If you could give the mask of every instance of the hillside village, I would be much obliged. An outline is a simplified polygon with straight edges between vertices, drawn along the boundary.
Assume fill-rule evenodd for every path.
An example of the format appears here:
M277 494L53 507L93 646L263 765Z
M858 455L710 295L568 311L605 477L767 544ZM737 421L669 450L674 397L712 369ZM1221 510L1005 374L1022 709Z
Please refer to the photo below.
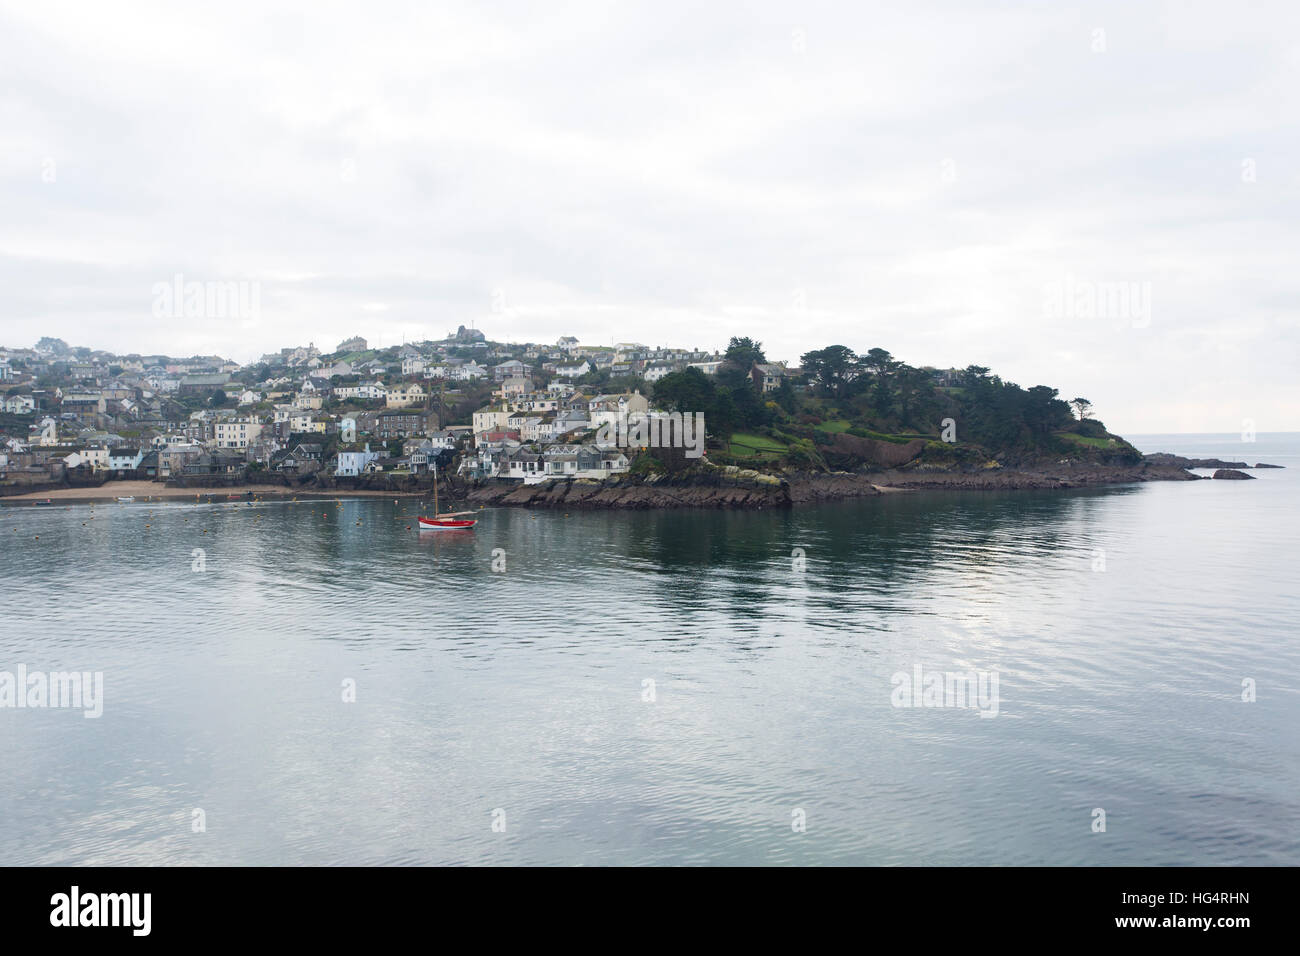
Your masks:
M798 368L768 360L759 342L734 336L722 352L627 343L592 347L566 335L553 344L491 342L480 330L462 327L442 339L375 348L358 335L324 353L314 345L284 348L245 365L214 356L113 355L43 337L33 348L0 348L0 495L130 478L192 489L256 483L331 488L418 486L437 465L440 474L462 480L538 483L554 478L603 479L713 467L820 472L899 467L993 470L1035 462L1135 464L1139 453L1094 418L1088 399L1063 400L1047 385L1025 389L975 365L961 368L912 367L877 347L860 354L840 344L805 352ZM664 420L702 415L708 442L684 457L651 443L631 442L603 427L635 417Z
M532 481L548 475L603 477L628 471L629 457L617 447L598 447L593 440L601 423L620 414L651 411L647 387L669 373L691 367L712 375L722 360L718 353L640 345L584 346L571 336L550 345L492 343L479 331L462 327L446 339L375 349L357 335L325 354L313 344L282 349L246 366L211 355L180 360L161 355L114 355L44 338L33 348L0 348L0 479L13 493L49 483L141 478L203 487L277 474L297 478L313 474L343 479L372 474L419 475L459 451L459 471L463 475Z

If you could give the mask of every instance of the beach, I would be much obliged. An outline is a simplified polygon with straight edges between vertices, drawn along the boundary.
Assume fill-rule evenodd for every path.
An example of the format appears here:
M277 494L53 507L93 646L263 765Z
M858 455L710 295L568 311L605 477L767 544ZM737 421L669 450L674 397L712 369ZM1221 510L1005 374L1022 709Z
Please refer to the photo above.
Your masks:
M8 496L0 499L0 504L21 503L29 505L35 501L49 500L64 503L112 502L121 497L133 497L138 501L183 500L222 500L245 499L251 494L254 498L269 499L304 498L353 498L396 497L419 498L425 496L424 492L398 492L394 491L337 489L295 490L279 485L244 485L228 488L201 489L169 487L161 483L147 480L111 481L98 488L66 488Z

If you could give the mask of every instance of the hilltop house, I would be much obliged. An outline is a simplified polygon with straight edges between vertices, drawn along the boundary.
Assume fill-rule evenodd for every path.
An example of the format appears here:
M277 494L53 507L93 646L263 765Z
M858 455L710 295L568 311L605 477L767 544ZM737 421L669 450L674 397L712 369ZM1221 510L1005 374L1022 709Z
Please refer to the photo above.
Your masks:
M784 378L788 374L785 366L778 364L761 364L754 362L750 371L750 378L761 393L767 393L775 391L779 388Z

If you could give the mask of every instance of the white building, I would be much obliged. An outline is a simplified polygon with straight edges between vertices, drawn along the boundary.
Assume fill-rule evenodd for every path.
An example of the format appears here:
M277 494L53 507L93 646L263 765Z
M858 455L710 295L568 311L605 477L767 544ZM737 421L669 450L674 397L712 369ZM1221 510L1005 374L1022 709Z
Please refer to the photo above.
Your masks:
M263 428L262 424L255 418L247 418L215 423L214 438L218 447L227 448L245 448L257 440L261 433Z
M109 450L107 467L113 472L128 472L135 471L139 466L144 456L143 450L138 448L116 448Z
M585 358L582 362L572 365L560 365L556 366L555 373L557 376L567 378L576 378L588 374L591 370L591 365Z
M370 451L368 443L363 451L340 452L338 456L338 462L335 472L335 476L357 476L365 472L370 464L377 461L379 457L378 453Z

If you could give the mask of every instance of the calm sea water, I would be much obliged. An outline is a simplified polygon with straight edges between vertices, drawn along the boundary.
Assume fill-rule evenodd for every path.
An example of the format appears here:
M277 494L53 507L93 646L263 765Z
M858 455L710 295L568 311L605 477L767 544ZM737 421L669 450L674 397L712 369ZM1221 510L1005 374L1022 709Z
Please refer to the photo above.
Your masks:
M1250 482L1163 483L1064 493L934 493L899 495L784 513L564 513L488 510L473 533L450 535L409 531L415 506L391 500L0 508L0 669L102 671L103 717L86 720L78 710L0 708L0 864L1300 864L1300 601L1296 586L1300 435L1239 436L1143 436L1139 448L1287 464ZM967 707L892 707L892 675L973 671L999 678L996 718ZM1095 809L1105 810L1106 832L1093 832ZM1241 700L1248 679L1258 699Z

